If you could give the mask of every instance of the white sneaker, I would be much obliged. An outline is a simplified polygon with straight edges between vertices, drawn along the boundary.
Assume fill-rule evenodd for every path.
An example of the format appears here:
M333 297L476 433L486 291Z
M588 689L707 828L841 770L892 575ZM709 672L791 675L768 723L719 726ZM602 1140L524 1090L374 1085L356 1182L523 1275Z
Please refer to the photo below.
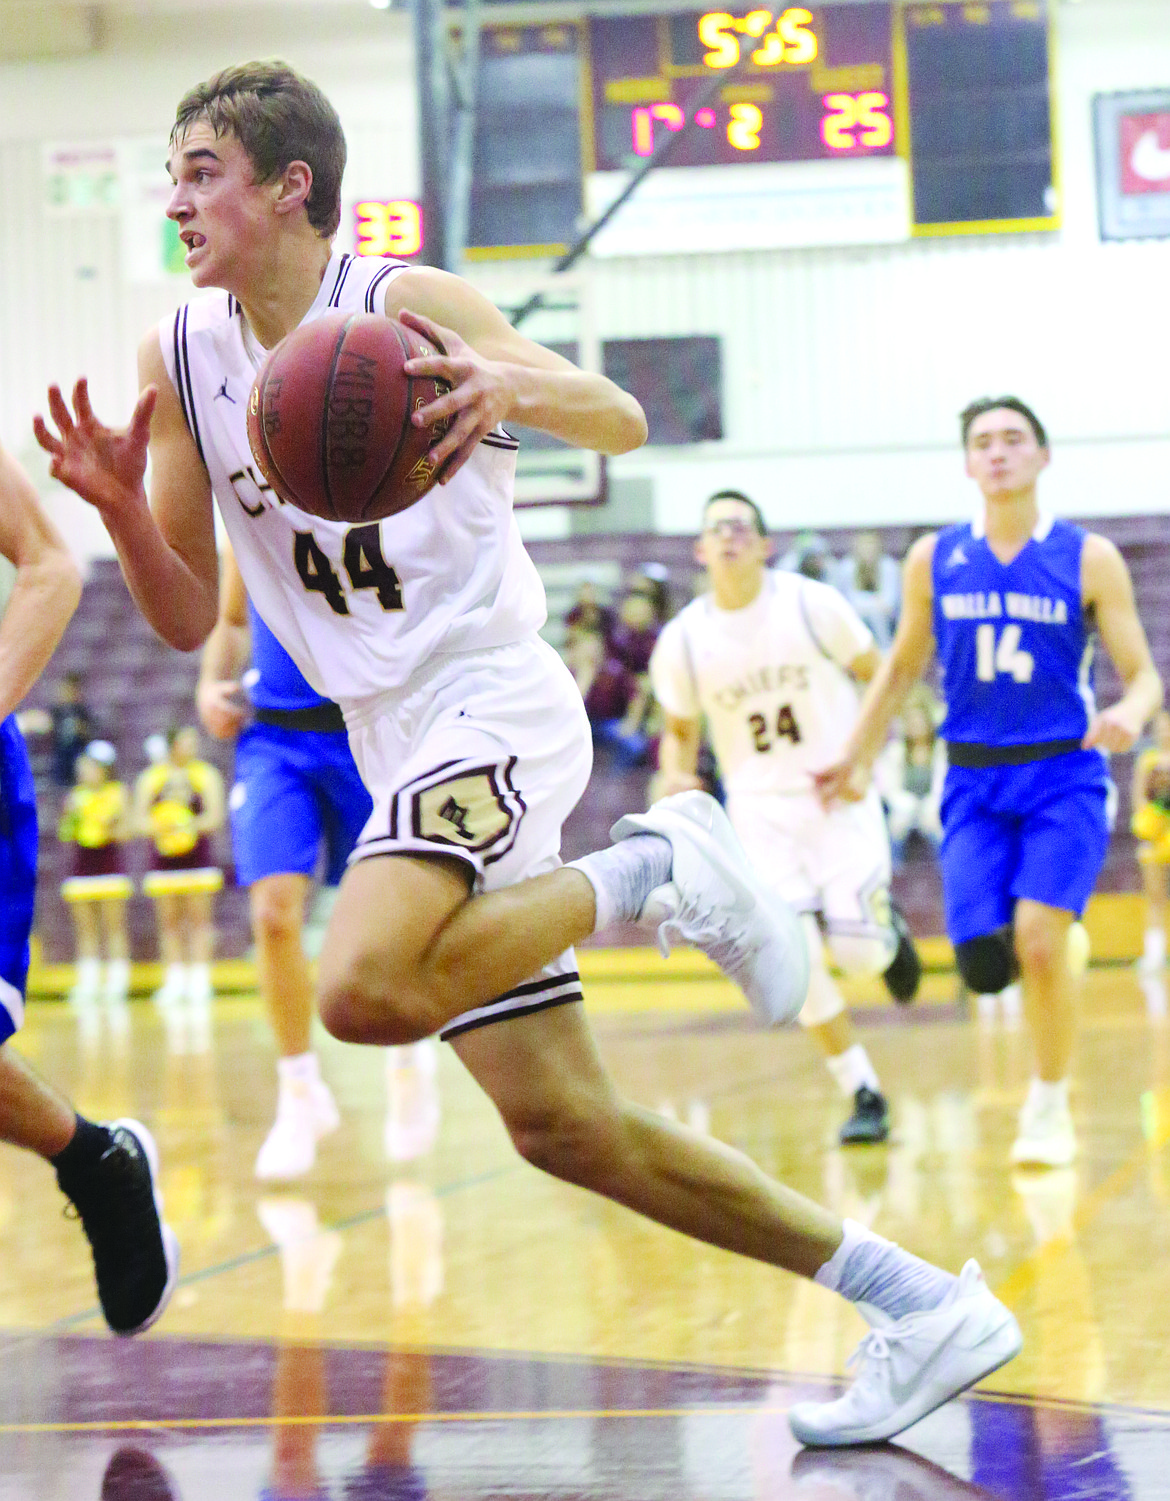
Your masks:
M657 924L659 947L665 957L676 940L701 948L740 987L759 1018L770 1027L793 1020L805 1002L810 960L798 916L760 881L754 873L724 812L714 798L700 791L688 791L659 800L646 814L623 816L610 831L614 841L644 832L666 837L673 850L671 881L650 893L639 920Z
M387 1158L393 1162L409 1162L428 1152L434 1146L441 1120L441 1105L437 1082L437 1047L433 1039L427 1038L410 1045L386 1048L387 1111L384 1127L384 1147Z
M314 1167L318 1142L340 1126L340 1116L331 1092L321 1080L310 1086L300 1081L288 1081L281 1085L276 1119L257 1156L254 1171L256 1178L262 1181L287 1181L305 1176Z
M859 1371L851 1387L835 1402L798 1404L789 1410L789 1423L796 1440L811 1447L837 1447L882 1442L903 1431L1014 1357L1022 1346L1021 1332L1011 1312L989 1291L977 1262L968 1260L948 1301L935 1310L907 1315L885 1330L872 1329L862 1340L849 1363L859 1362Z
M1018 1133L1010 1151L1010 1159L1013 1164L1051 1167L1065 1167L1073 1162L1077 1154L1077 1144L1070 1111L1067 1106L1036 1106L1029 1100L1020 1112Z

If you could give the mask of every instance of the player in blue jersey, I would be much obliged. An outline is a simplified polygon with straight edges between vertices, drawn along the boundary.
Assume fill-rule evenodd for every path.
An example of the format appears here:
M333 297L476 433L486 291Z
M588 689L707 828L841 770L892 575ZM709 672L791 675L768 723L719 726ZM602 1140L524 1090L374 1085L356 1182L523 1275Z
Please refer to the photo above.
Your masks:
M14 711L45 667L80 599L80 576L59 533L41 509L31 483L14 461L0 448L0 556L16 569L0 624L0 1139L38 1154L55 1168L59 1186L75 1205L92 1248L102 1312L113 1331L129 1335L150 1326L164 1310L177 1278L178 1248L172 1231L162 1222L155 1146L149 1132L136 1121L118 1120L106 1125L89 1121L39 1079L9 1043L22 1021L36 883L37 822L34 780Z
M1162 700L1162 689L1136 609L1129 572L1118 550L1104 538L1040 512L1037 483L1050 458L1047 436L1037 416L1016 397L977 400L961 414L967 472L983 493L981 517L919 539L905 561L903 615L893 647L872 685L844 757L818 777L823 798L856 796L886 738L891 721L937 646L947 707L941 731L950 759L942 806L942 866L947 925L963 980L974 992L998 992L1020 973L1037 1066L1011 1153L1015 1163L1058 1167L1071 1161L1077 1151L1067 1096L1074 1030L1072 981L1067 956L1069 928L1085 908L1104 859L1109 835L1106 809L1109 783L1105 753L1127 751ZM1093 699L1091 663L1098 633L1125 686L1123 698L1100 712Z
M229 800L237 881L248 888L260 989L266 1003L278 1048L278 1103L275 1121L258 1154L254 1171L261 1180L289 1180L305 1175L315 1163L317 1140L338 1127L340 1117L311 1045L313 982L303 940L306 903L323 854L322 882L335 887L373 806L353 761L340 708L314 691L260 618L249 599L231 551L224 554L218 622L204 647L197 703L205 727L219 739L238 734L235 780ZM246 692L252 715L241 700L241 688Z

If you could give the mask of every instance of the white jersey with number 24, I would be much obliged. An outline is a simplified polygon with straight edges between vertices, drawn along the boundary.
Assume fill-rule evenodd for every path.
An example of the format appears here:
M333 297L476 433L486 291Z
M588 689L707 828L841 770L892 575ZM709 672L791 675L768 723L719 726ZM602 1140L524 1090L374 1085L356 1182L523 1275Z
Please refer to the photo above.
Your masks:
M724 783L729 795L810 793L813 787L811 773L832 763L840 754L858 715L858 690L845 669L873 645L873 635L837 589L793 573L769 570L757 599L743 609L723 610L708 593L696 599L662 630L650 664L653 691L668 715L685 720L705 716Z

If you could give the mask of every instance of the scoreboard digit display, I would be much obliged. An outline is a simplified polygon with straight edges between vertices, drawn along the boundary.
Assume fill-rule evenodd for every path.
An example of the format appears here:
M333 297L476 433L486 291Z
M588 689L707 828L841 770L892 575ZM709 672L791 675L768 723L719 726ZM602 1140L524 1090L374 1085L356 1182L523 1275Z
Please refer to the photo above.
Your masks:
M762 223L746 196L778 203L784 192L822 238L784 239L783 212L774 215L777 237L738 244L847 243L832 237L865 219L879 236L946 235L1056 229L1059 217L1050 78L1050 12L1056 0L852 0L808 6L750 2L735 8L596 15L543 26L488 26L483 32L471 255L560 254L577 232L583 197L595 206L672 137L677 141L623 214L643 215L640 250L689 248L681 199L691 193L696 221L713 223L736 192L741 224ZM816 166L817 179L791 177L786 164L855 163L848 171ZM763 167L754 188L739 188L739 174L707 174L753 164ZM676 195L675 219L655 220L646 199L661 201ZM837 218L816 206L827 203L840 183ZM633 253L606 248L602 233L593 253ZM878 207L900 204L876 226ZM736 248L736 226L730 226L724 248Z
M862 3L818 8L753 9L740 13L701 11L652 16L593 18L589 27L593 108L593 165L600 170L628 167L630 157L648 158L666 132L679 132L688 121L693 127L669 158L670 167L730 164L748 161L784 162L895 154L892 38L889 6ZM694 104L716 73L735 74L707 104Z

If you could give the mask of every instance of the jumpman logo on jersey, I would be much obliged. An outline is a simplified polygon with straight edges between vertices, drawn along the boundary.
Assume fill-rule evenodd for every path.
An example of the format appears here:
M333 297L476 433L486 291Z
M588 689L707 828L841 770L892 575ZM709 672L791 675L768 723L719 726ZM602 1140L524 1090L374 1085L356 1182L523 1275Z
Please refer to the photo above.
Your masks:
M462 839L470 841L473 837L472 832L465 823L470 810L456 801L453 797L449 797L439 811L440 818L454 826Z
M227 400L232 404L238 404L235 398L231 397L227 389L227 379L226 376L220 388L216 392L213 400L222 397Z

